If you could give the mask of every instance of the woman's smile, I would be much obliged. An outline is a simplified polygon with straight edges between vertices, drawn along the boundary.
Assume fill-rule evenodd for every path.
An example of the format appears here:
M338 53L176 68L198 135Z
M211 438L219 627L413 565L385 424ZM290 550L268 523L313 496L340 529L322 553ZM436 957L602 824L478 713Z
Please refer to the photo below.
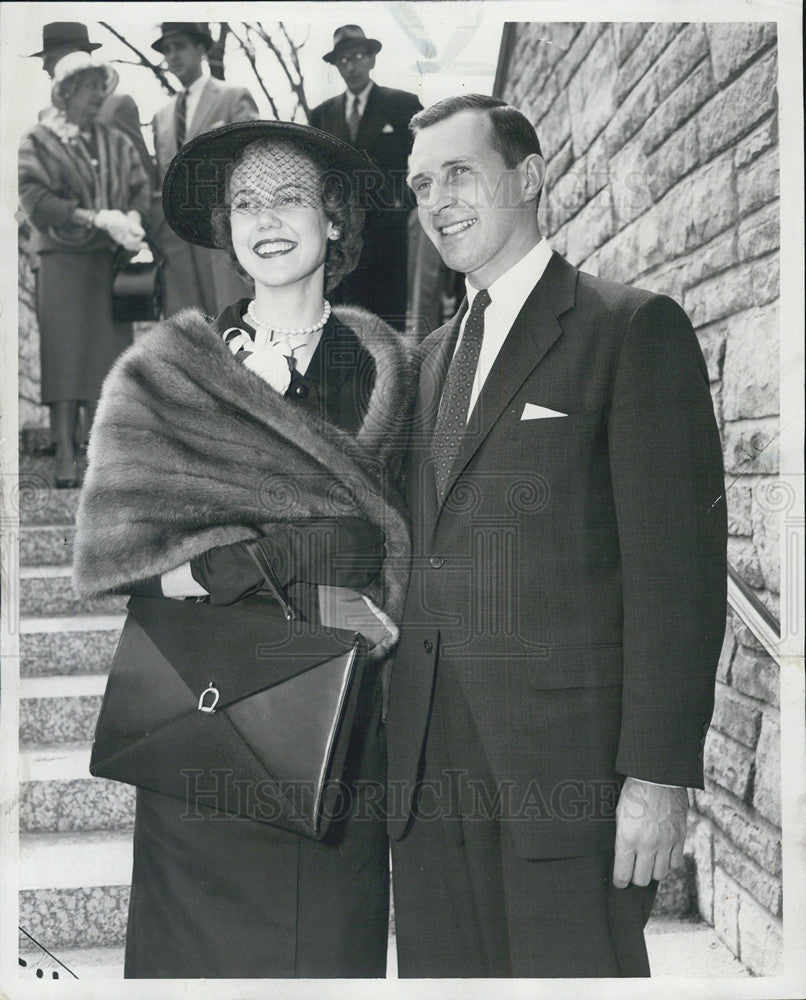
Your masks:
M253 246L251 251L263 259L271 258L284 255L291 252L298 246L297 242L291 240L279 238L271 238L258 240Z

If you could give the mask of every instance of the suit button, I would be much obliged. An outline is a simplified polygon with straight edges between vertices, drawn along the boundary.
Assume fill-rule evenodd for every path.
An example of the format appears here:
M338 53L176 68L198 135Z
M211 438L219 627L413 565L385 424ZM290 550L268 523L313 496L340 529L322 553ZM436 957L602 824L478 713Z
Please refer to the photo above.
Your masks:
M310 391L308 386L304 384L298 384L295 389L295 395L299 398L303 399L309 396Z
M433 644L431 640L426 639L423 644L424 651L428 654L431 654L433 650Z
M433 555L429 558L429 562L432 568L437 569L441 568L444 564L444 558L439 555Z

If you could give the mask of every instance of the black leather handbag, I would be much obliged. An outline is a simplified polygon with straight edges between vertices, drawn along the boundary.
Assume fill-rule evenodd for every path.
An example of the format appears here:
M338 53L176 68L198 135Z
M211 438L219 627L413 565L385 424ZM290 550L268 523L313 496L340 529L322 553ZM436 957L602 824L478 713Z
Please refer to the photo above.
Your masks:
M289 620L274 598L259 594L229 606L161 598L130 598L128 614L108 679L91 754L90 773L186 800L190 816L201 806L275 825L320 840L339 807L340 786L367 648L361 634Z
M120 322L152 322L161 319L164 287L164 260L153 245L149 242L146 249L142 250L133 258L126 252L119 251L115 259L113 281L112 310L113 320Z

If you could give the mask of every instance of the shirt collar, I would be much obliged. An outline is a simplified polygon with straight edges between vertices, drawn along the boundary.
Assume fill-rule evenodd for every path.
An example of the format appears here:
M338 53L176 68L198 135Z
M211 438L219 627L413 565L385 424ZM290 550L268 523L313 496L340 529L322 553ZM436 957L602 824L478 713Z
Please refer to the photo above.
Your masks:
M543 273L552 255L552 251L546 239L541 237L537 244L507 271L492 283L488 289L492 304L507 303L510 307L507 311L513 311L517 314L531 291ZM471 285L466 277L465 282L469 308L471 308L476 295L480 290Z
M201 75L189 85L189 87L185 88L188 95L188 97L195 95L204 87L210 75L208 70L203 66Z
M346 106L349 110L350 103L353 98L357 96L359 103L359 113L362 114L366 106L369 94L374 84L374 81L370 80L366 87L356 95L353 95L351 91L347 90L345 93L345 98Z

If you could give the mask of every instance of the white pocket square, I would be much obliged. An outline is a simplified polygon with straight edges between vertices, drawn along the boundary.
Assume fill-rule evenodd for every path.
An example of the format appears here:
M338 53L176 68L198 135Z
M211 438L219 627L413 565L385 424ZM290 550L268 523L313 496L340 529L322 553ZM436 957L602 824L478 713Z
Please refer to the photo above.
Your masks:
M382 133L393 133L394 129L392 125L388 123L386 124L385 124L382 130Z
M546 407L530 403L526 403L520 419L526 420L567 417L568 414Z

